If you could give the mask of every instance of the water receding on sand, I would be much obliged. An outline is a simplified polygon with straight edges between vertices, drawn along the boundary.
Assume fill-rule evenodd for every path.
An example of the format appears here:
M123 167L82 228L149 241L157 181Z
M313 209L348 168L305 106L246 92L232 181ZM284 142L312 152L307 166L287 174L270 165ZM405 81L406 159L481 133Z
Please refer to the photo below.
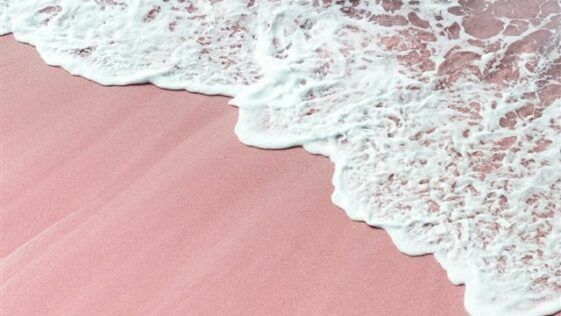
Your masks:
M302 146L311 152L329 156L336 163L334 202L345 210L351 218L386 229L400 250L411 255L433 253L454 283L466 283L466 306L472 314L545 314L561 310L561 90L561 8L558 0L508 1L219 1L70 1L52 0L11 2L0 0L2 10L1 33L13 32L17 39L35 45L46 62L108 86L150 82L160 87L231 96L240 113L236 132L243 143L264 148Z

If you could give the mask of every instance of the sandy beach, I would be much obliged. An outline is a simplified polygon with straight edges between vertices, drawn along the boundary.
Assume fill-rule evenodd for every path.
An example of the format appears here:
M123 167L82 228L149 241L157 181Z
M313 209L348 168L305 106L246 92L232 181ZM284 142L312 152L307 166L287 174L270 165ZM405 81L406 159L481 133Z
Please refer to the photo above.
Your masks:
M72 75L62 69L46 66L32 47L15 42L11 36L1 37L0 83L1 111L1 250L2 294L1 307L3 315L172 314L366 314L389 315L463 315L463 287L452 285L432 256L408 257L397 250L385 232L351 220L330 202L332 166L327 158L309 155L300 148L278 151L265 151L241 145L233 133L238 110L226 104L228 99L159 89L153 86L105 87Z

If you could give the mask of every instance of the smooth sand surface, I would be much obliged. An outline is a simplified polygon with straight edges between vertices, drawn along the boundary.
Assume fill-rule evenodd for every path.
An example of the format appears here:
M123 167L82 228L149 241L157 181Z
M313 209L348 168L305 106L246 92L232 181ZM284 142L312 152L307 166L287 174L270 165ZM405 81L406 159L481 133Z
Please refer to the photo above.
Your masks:
M44 64L32 47L21 44L7 36L0 39L1 51L1 229L2 315L176 314L337 314L412 315L463 315L463 288L452 285L432 256L409 257L398 252L385 232L351 220L330 202L332 166L327 158L309 155L301 149L266 151L244 146L236 139L233 130L238 110L226 105L228 99L159 89L152 86L104 87Z

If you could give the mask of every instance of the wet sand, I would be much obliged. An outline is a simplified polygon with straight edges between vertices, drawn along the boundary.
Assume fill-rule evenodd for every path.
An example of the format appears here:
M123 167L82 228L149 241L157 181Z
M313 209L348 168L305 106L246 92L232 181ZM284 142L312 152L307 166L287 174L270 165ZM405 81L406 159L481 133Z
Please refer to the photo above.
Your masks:
M237 109L226 105L227 98L205 96L178 91L165 91L152 86L104 87L45 64L32 47L15 42L11 36L0 37L1 165L1 308L4 315L65 314L268 314L272 313L307 314L463 315L463 287L453 286L432 256L409 257L398 252L385 232L351 220L330 202L332 166L327 158L309 155L300 148L280 151L267 151L243 146L233 133Z

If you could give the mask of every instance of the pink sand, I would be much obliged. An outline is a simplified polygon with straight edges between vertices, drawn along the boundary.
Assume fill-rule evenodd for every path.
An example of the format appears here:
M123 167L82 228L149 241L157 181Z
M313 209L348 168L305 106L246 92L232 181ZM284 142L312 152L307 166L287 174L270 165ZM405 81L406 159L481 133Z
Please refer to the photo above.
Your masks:
M332 166L328 159L308 154L301 149L266 151L243 146L232 133L238 111L226 105L227 98L161 90L152 86L104 87L44 64L32 47L17 43L10 37L2 37L1 43L1 201L1 229L2 315L59 314L203 314L298 313L405 315L463 315L463 288L452 285L432 256L409 257L399 253L385 232L351 220L330 202Z

